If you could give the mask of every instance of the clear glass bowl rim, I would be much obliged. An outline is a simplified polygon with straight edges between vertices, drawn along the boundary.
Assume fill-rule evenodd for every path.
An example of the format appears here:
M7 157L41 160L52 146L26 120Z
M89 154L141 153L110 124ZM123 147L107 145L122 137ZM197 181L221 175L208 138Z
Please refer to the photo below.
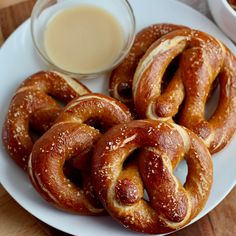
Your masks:
M113 64L103 69L93 73L80 73L68 71L61 68L47 58L38 45L34 35L34 22L36 13L38 6L42 0L38 0L35 4L32 11L30 21L31 19L30 25L31 31L31 35L35 49L43 60L48 64L54 68L58 71L62 73L71 75L84 77L88 76L95 77L99 74L103 74L109 71L110 71L116 67L122 62L129 52L133 44L135 39L136 25L136 21L134 12L132 7L128 0L122 0L126 6L127 9L130 17L132 21L132 32L129 33L129 40L127 44L128 45L125 49L121 56L120 56L115 60Z

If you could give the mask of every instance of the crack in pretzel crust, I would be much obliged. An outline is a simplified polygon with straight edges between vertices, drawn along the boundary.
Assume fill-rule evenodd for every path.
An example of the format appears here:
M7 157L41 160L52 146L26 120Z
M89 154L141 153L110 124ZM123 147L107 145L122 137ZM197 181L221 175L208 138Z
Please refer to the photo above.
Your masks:
M172 118L178 114L178 118L176 122L188 128L193 131L204 140L211 153L219 152L231 139L235 133L236 127L236 57L230 52L228 48L216 39L205 33L191 29L181 29L170 32L153 43L139 62L133 80L133 97L136 111L141 118L146 118L173 122ZM213 115L208 119L205 118L205 109L207 101L212 90L212 86L217 77L219 81L220 91L220 96L218 105ZM163 91L161 90L164 75L170 64L179 55L179 60L177 68L171 80Z
M108 128L115 125L131 121L132 117L128 109L121 103L110 97L100 94L88 94L74 99L66 106L51 129L46 132L34 145L29 161L28 168L28 173L32 183L38 192L48 201L52 203L57 207L81 214L90 215L103 215L105 212L101 204L95 196L91 179L90 166L90 156L94 146L101 135L98 129L92 127L88 121L93 120L97 120ZM69 163L81 173L82 177L82 185L78 186L68 179L62 170L65 162Z
M28 158L34 142L31 137L30 133L31 127L41 134L50 128L61 111L61 106L53 99L55 98L66 104L76 97L86 94L91 92L86 87L79 82L73 79L56 72L48 71L41 71L31 76L22 83L15 93L11 101L8 112L6 116L3 128L2 135L4 145L8 153L19 166L26 170L27 168Z
M139 232L155 234L171 232L184 226L190 222L203 208L208 198L211 189L213 178L213 169L211 156L207 148L198 136L192 132L180 126L173 124L150 120L136 120L129 123L115 126L103 135L96 145L92 160L92 174L95 190L99 198L108 212L112 216L125 227ZM188 171L186 181L183 186L178 179L172 174L174 170L183 158L187 161ZM138 148L139 150L135 157L123 166L124 163L131 153ZM148 199L144 197L144 189L147 191Z

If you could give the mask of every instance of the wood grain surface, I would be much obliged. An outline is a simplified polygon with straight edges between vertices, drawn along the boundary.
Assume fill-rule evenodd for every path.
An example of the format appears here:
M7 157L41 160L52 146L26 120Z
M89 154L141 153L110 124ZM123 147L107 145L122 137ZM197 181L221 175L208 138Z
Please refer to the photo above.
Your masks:
M28 0L0 0L0 9L3 8L4 8L17 4Z
M0 235L5 236L23 236L27 235L36 236L63 236L67 235L48 226L38 220L27 212L11 198L11 197L0 184ZM230 194L225 198L223 202L207 215L195 223L178 232L171 234L171 236L236 236L236 188L234 188ZM0 9L0 45L23 21L29 17L35 0L29 0L10 7ZM8 0L4 2L9 5L10 3ZM14 2L23 0L11 0Z

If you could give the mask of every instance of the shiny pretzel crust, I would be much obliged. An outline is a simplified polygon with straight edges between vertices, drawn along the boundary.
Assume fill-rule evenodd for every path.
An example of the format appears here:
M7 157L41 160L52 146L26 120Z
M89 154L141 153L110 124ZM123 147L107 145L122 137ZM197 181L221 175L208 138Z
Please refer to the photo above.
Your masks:
M190 222L203 208L208 198L211 188L213 177L213 168L210 153L202 141L192 132L175 124L165 123L149 120L137 120L127 124L119 125L112 128L100 139L95 148L92 160L92 170L94 186L98 196L108 212L119 222L125 227L140 232L155 234L171 232L184 226ZM180 182L173 174L175 168L184 157L188 166L188 173L184 187ZM141 149L135 160L136 164L131 161L124 167L122 167L129 154L138 148ZM143 187L147 192L149 200L144 200L144 192Z
M130 52L123 62L112 72L110 79L110 85L109 87L111 96L121 101L125 104L132 108L133 108L132 89L132 83L134 74L139 61L145 53L150 46L158 39L164 35L175 30L180 29L187 28L183 26L171 24L155 24L148 27L139 32L136 37L135 41L132 47ZM129 90L130 93L128 97L125 97L120 94L119 88L123 87Z
M8 153L19 166L26 170L27 168L28 158L33 146L33 142L29 132L29 125L41 133L46 132L53 123L61 111L61 108L53 98L54 97L62 102L66 103L70 102L73 98L86 94L90 92L86 87L77 81L67 76L57 73L58 72L41 71L31 76L22 83L15 93L14 97L12 98L3 128L2 135L4 145Z
M172 118L179 112L180 106L183 102L183 104L178 123L190 129L203 139L205 143L209 148L210 152L213 153L220 151L231 139L236 129L236 59L226 46L208 34L196 30L186 29L174 31L164 36L153 44L147 51L141 60L136 70L133 81L133 97L137 113L142 117L166 121L172 121ZM205 106L213 83L217 77L219 78L220 90L220 97L218 107L210 119L205 119ZM169 84L165 90L161 92L161 85L164 73L172 60L181 54L178 68Z
M88 94L75 99L66 106L51 129L46 132L34 145L29 161L28 173L32 183L40 194L48 201L52 203L56 206L65 210L73 211L80 214L91 215L99 215L104 214L104 210L101 206L97 204L96 197L93 192L93 187L91 183L90 164L90 154L95 144L101 135L99 131L85 122L92 119L97 120L107 126L110 127L117 124L128 122L132 119L131 115L128 109L121 103L112 98L99 94ZM74 159L75 157L77 165L82 166L81 171L83 178L83 185L79 187L72 183L63 173L63 167L66 161ZM84 154L87 154L84 159Z

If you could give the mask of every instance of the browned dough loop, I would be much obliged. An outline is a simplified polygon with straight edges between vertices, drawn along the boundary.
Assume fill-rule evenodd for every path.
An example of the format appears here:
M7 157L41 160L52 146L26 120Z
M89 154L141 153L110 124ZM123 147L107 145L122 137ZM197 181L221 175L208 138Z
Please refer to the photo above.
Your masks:
M67 76L55 72L41 71L31 76L23 82L16 92L10 104L3 128L2 135L4 145L7 151L17 164L24 169L27 169L28 158L33 146L33 141L29 133L30 127L39 132L42 133L49 129L61 111L61 108L53 98L54 97L62 102L67 103L76 97L90 92L86 87L77 81Z
M192 132L175 124L165 123L149 120L140 120L116 126L103 135L96 145L92 160L92 174L95 190L99 198L108 212L119 222L126 227L136 231L155 234L171 232L182 227L190 222L203 208L209 196L213 178L213 170L211 157L209 151L201 140ZM188 173L184 187L172 173L183 157L186 161L188 166ZM141 148L136 160L138 165L131 161L126 166L122 167L126 159L137 148ZM146 189L149 200L144 200L144 189Z
M174 116L178 113L179 118L176 122L194 131L204 141L212 154L220 150L227 144L234 134L236 127L236 58L229 50L226 46L208 34L196 30L186 29L174 31L164 36L153 44L147 51L141 60L136 70L133 81L133 96L136 110L140 117L165 121L171 121ZM213 115L208 119L205 118L205 106L214 81L219 77L220 91L220 96L218 106ZM180 56L180 61L176 72L165 90L161 91L162 80L168 66L179 54ZM179 112L182 103L181 111Z
M110 79L110 85L109 87L111 96L121 101L128 106L133 109L132 88L132 83L134 74L139 61L145 53L150 46L158 39L164 35L174 30L186 28L185 26L176 25L172 24L155 24L148 27L139 32L136 37L133 45L128 56L124 60L117 68L113 70Z
M34 145L29 161L29 175L32 182L36 189L47 201L51 202L56 206L60 208L76 212L81 214L96 215L104 214L104 210L97 202L93 192L93 187L91 183L90 160L90 154L95 144L101 135L100 131L89 125L92 119L103 123L107 129L117 124L129 122L132 118L128 109L121 103L112 98L99 94L88 94L75 99L67 105L51 129L46 132ZM80 188L74 184L67 178L63 172L64 163L76 157L77 168L81 170L83 177L83 184Z

